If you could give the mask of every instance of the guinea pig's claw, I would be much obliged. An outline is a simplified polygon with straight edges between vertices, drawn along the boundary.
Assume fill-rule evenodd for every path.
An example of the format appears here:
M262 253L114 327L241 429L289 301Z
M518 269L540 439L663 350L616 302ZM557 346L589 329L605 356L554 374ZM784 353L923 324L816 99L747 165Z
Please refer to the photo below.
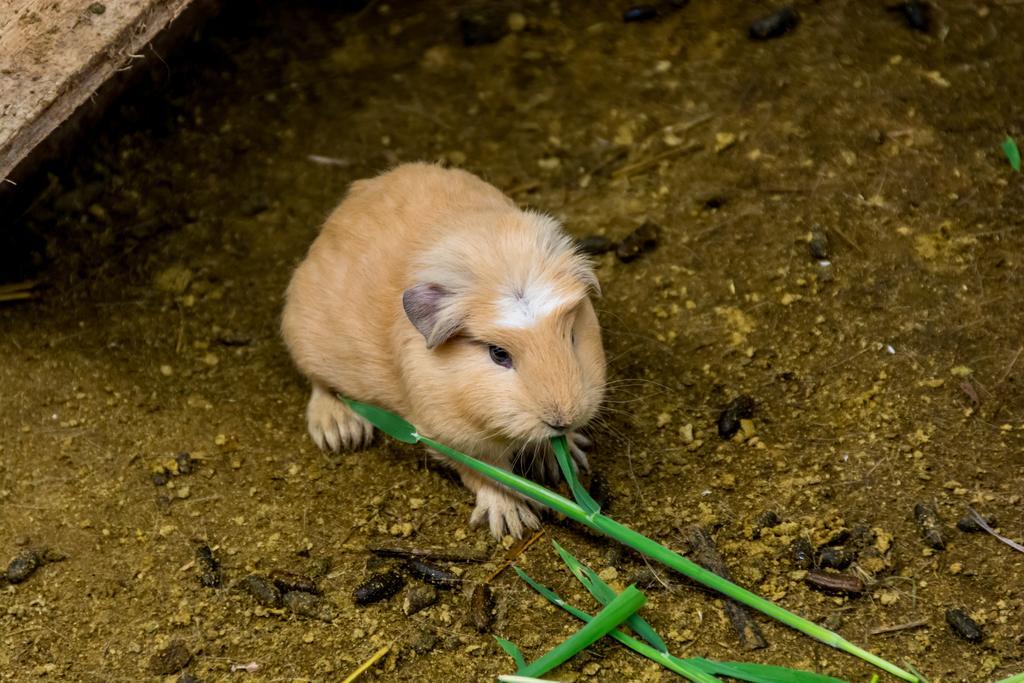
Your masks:
M307 410L308 429L312 438L319 448L336 452L345 449L353 450L365 447L372 441L373 431L372 425L327 391L314 387Z
M470 518L471 526L479 526L487 522L493 537L500 540L507 532L515 538L523 538L525 528L536 529L540 528L540 519L527 502L493 486L486 486L477 491L476 506Z
M586 472L590 471L589 461L584 449L592 446L592 441L588 438L581 434L576 432L570 432L568 442L570 453L576 466Z

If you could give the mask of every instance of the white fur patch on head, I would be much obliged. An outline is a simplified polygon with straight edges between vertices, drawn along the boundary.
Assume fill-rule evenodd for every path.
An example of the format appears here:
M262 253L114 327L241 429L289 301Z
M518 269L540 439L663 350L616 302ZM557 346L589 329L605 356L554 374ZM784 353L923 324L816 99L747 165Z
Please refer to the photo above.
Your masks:
M553 284L540 281L530 281L521 289L515 288L496 302L499 313L495 324L501 327L519 329L528 328L570 301L559 293Z

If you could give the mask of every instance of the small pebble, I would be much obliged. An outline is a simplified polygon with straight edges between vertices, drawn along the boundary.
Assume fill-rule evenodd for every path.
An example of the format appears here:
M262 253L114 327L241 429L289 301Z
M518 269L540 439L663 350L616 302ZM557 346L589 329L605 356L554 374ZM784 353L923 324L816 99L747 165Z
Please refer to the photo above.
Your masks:
M966 533L976 533L984 530L978 523L972 515L969 514L959 519L956 525L959 530ZM982 518L989 527L994 528L997 526L995 517L982 516Z
M747 395L741 395L729 403L720 414L717 421L717 427L719 435L722 439L729 439L738 432L741 426L740 420L752 418L755 405L754 399Z
M470 620L478 632L483 633L488 632L493 624L494 618L494 599L492 591L488 584L478 584L473 590L470 601Z
M798 569L809 569L813 566L814 558L814 552L813 548L808 540L804 538L797 538L790 546L790 556L793 563Z
M652 251L657 247L660 234L660 226L652 222L646 221L629 234L619 245L616 250L616 254L621 262L626 263L633 261L644 253Z
M160 471L162 472L157 472L152 475L152 481L154 485L159 487L166 485L168 480L168 476L166 472Z
M214 556L209 546L205 544L196 547L196 557L197 565L200 571L199 581L204 587L215 588L220 587L222 583L222 574L219 563Z
M283 597L283 604L293 613L299 616L327 621L331 621L331 616L328 610L326 610L324 601L320 596L307 592L297 590L286 592Z
M822 568L841 570L845 569L850 566L854 559L853 554L841 548L827 547L820 550L818 557L818 565Z
M848 574L842 574L809 570L805 578L806 583L812 588L821 592L833 595L857 596L863 593L865 589L863 582L858 577Z
M438 592L433 586L427 585L415 585L409 587L403 600L402 608L403 612L406 616L410 616L436 603L438 599Z
M319 593L318 589L314 581L310 578L304 575L280 570L274 570L270 572L270 578L274 583L282 592L297 591L315 594Z
M450 571L430 562L418 559L410 559L403 566L405 570L409 575L426 583L445 588L451 588L460 585L461 579Z
M636 5L626 10L623 14L623 21L628 23L648 21L656 18L658 15L657 9L651 5Z
M267 607L274 608L279 608L283 605L281 592L269 578L259 575L253 574L244 578L241 583L241 587L251 595L261 604Z
M817 261L828 260L831 258L830 246L828 236L824 232L818 231L812 231L808 245L809 251L812 258Z
M149 661L149 668L152 673L158 675L170 675L181 671L189 662L193 658L191 653L182 640L175 639L162 649L152 655Z
M941 525L937 511L934 505L927 503L917 503L914 508L914 517L919 529L922 538L929 547L938 550L944 549L945 545L941 531Z
M587 255L598 256L608 252L615 248L614 242L607 237L602 235L591 235L581 238L578 242L578 249Z
M751 23L748 32L750 38L756 40L766 40L779 37L796 27L799 22L799 17L794 9L788 6L782 8Z
M983 634L979 625L968 615L963 611L959 609L951 609L946 611L946 620L950 627L957 636L969 642L977 643L983 641Z
M106 10L106 7L103 3L95 2L89 5L88 11L97 16L104 14Z
M400 591L404 584L404 576L396 570L389 570L371 576L353 590L353 600L358 605L368 605L388 598Z
M10 562L6 570L6 577L8 582L12 584L21 583L31 576L44 562L43 558L37 550L33 549L26 549L19 552Z

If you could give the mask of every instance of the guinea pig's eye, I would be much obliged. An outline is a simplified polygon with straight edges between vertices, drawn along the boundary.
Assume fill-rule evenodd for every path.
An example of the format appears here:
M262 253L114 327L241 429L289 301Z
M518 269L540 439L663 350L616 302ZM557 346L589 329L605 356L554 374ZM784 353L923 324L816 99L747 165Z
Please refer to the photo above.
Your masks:
M512 368L512 358L508 351L500 347L493 345L489 345L489 354L491 359L494 363L506 368Z

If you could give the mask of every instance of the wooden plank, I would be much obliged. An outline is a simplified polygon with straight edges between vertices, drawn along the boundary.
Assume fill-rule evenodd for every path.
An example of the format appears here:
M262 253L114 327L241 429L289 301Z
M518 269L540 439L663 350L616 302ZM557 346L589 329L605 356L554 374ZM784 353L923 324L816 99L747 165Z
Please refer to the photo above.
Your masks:
M0 0L0 185L22 161L111 77L140 61L149 42L171 24L194 0Z

